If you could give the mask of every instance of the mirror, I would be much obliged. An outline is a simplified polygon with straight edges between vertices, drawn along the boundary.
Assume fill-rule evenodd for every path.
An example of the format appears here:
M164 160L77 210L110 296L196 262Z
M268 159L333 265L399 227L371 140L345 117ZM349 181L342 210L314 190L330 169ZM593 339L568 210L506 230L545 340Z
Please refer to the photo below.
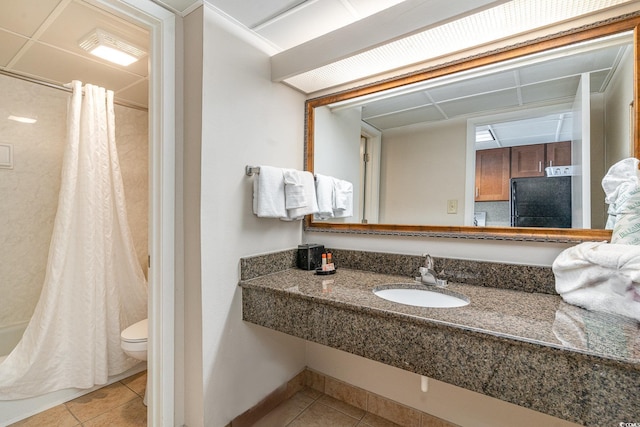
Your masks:
M640 22L638 17L576 30L533 43L369 86L306 101L306 170L353 182L353 217L323 220L308 216L304 222L307 230L522 240L557 241L608 240L611 232L604 229L607 208L600 183L611 164L638 153L638 115L633 107L638 101L635 68L638 62L635 26ZM539 223L526 221L514 200L525 200L525 187L532 184L538 193L552 182L551 194L559 194L556 185L562 183L569 205L562 211L569 214L568 220Z

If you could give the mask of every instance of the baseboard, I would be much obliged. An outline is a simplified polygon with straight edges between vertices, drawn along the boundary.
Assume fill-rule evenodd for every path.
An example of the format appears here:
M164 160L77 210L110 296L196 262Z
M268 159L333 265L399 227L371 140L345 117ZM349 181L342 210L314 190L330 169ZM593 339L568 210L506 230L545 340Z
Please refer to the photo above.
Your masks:
M263 417L274 409L280 404L285 401L305 387L305 369L286 383L282 385L263 399L258 403L232 420L228 427L250 427Z
M418 410L336 379L306 367L303 371L271 393L257 404L234 419L225 427L250 427L282 403L299 391L306 387L317 391L321 393L399 425L430 425L442 427L456 427L456 425L427 413L422 412Z

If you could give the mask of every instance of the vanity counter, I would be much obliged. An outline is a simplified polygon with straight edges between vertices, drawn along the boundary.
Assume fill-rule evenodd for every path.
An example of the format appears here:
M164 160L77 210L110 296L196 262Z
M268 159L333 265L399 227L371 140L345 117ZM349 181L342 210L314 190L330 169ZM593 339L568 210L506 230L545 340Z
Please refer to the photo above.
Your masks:
M243 320L436 379L584 425L617 425L621 422L640 422L640 399L636 393L640 384L640 325L633 320L585 310L565 303L556 295L452 283L446 288L469 297L470 305L454 308L423 308L394 303L375 296L372 291L376 286L414 282L409 277L342 268L333 275L317 275L313 272L292 268L241 282L243 301Z

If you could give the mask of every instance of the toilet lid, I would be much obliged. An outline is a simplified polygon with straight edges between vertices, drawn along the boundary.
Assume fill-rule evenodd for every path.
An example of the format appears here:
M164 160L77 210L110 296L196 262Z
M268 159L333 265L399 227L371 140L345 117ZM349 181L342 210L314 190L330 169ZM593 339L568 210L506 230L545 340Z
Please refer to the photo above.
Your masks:
M121 339L130 342L135 342L146 341L148 337L148 319L144 319L126 328L121 334Z

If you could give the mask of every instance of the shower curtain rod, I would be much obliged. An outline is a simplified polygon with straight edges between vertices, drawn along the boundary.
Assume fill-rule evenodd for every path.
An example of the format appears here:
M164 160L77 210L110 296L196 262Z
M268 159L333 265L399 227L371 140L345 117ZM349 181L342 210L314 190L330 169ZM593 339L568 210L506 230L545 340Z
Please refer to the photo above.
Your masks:
M62 90L71 93L73 89L65 87L65 86L47 82L45 81L30 77L17 73L5 70L0 70L0 74L19 79L44 86L59 90ZM143 107L124 101L114 100L114 104L126 107L143 111L148 112L148 108Z

